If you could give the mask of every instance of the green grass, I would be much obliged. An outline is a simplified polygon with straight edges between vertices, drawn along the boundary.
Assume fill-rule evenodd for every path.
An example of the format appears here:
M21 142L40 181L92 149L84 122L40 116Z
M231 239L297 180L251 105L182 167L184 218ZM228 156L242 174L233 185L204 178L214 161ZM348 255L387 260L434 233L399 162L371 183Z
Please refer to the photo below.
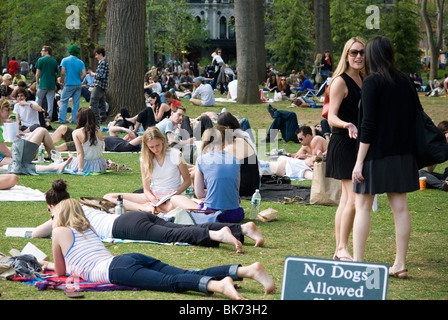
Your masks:
M239 263L245 265L260 261L274 279L277 287L277 294L265 296L260 285L252 281L242 281L240 293L248 299L265 300L280 300L284 262L286 255L331 259L334 251L334 216L336 207L262 202L261 209L272 207L279 211L279 220L267 224L256 222L266 240L264 248L254 248L250 239L243 245L243 254L236 254L234 248L228 245L222 245L217 249L189 246L166 246L142 244L121 244L108 248L114 255L129 252L138 252L156 257L167 263L184 268L205 268L213 265ZM409 194L408 199L412 222L412 231L407 263L410 278L406 280L389 279L388 300L448 300L448 253L446 249L448 241L448 208L447 193L437 190L425 190ZM142 187L137 154L105 154L106 158L133 168L132 172L107 173L99 176L82 176L47 174L36 176L20 176L19 184L46 192L54 179L62 178L67 181L72 198L83 196L101 196L110 192L131 192ZM30 203L0 202L0 251L8 255L11 248L22 249L30 239L6 238L3 234L7 227L34 227L44 222L50 218L44 202ZM378 195L378 212L372 213L371 233L368 240L365 260L371 262L392 264L395 250L393 217L385 195ZM207 296L196 293L175 294L146 291L122 291L118 292L83 292L87 300L159 300L163 299L190 300L208 300L223 299L220 295ZM41 292L31 286L9 281L0 281L0 300L68 300L62 292L49 290ZM220 103L215 107L206 110L219 112L224 105L227 110L240 117L247 117L254 129L268 129L272 120L266 110L266 104L247 106L228 103ZM447 119L446 105L448 100L443 97L435 98L421 97L426 112L437 122ZM294 109L298 115L299 122L303 124L314 124L321 120L320 109ZM51 241L47 239L32 239L33 243L51 257ZM182 100L187 109L187 115L193 118L203 112L203 108L191 106L189 102ZM277 147L293 153L299 148L299 144L279 142ZM275 102L275 108L289 110L286 102ZM242 207L249 209L249 202L242 200ZM437 167L440 172L447 164ZM309 180L300 184L310 185Z

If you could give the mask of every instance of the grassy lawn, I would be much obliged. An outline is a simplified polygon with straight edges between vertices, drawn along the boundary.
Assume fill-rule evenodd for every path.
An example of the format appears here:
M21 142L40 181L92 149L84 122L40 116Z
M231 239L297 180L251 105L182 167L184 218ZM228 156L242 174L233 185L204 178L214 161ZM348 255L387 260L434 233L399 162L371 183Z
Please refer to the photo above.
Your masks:
M236 254L234 248L228 245L222 245L217 249L192 246L165 246L150 244L123 244L107 247L115 255L130 252L138 252L156 257L167 263L184 268L205 268L213 265L239 263L247 265L257 261L261 262L276 282L277 293L265 297L261 286L251 280L242 282L240 292L246 298L256 300L280 300L284 262L286 255L331 259L335 248L334 231L334 215L337 207L262 202L261 209L273 208L279 210L279 221L268 223L256 222L265 237L265 247L255 248L250 238L244 245L242 254ZM409 194L408 199L412 222L412 231L407 264L410 278L406 280L389 279L388 300L448 300L448 250L448 201L447 193L437 190L425 190ZM105 158L132 168L133 172L117 172L94 176L83 176L48 174L36 176L20 176L20 185L38 189L44 192L49 189L53 180L60 178L67 180L71 197L92 196L100 197L109 192L132 192L141 187L141 181L138 154L105 154ZM44 202L0 202L0 252L8 255L11 248L21 249L31 240L20 238L7 238L3 235L7 227L34 227L46 221L50 218ZM378 195L378 210L372 214L371 232L368 241L365 259L369 262L392 264L395 252L394 227L392 214L385 195ZM119 291L115 292L83 292L86 300L169 300L206 300L223 299L220 295L207 296L195 293L176 294L145 291ZM41 292L31 286L9 281L0 281L0 300L64 300L68 299L62 292L49 290ZM219 112L224 107L238 117L248 118L253 129L268 129L272 120L264 104L244 106L233 103L219 103L215 106L206 110ZM421 97L425 110L437 123L448 118L447 106L448 99L444 97L433 98ZM296 109L299 122L303 124L315 124L321 120L321 109ZM33 243L51 257L51 241L47 239L32 239ZM186 100L181 100L191 118L198 116L205 109L193 106ZM299 144L279 142L277 148L283 148L290 152L296 152ZM279 109L291 110L286 102L275 102L274 106ZM258 144L260 155L271 146ZM242 206L249 210L249 201L242 200ZM437 171L443 171L446 164L438 166ZM299 184L310 185L309 180Z

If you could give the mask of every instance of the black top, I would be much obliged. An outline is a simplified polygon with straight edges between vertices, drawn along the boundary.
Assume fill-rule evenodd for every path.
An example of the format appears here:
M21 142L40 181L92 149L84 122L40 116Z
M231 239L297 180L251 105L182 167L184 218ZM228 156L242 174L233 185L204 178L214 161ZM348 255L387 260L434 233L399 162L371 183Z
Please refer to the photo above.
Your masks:
M414 154L416 139L415 132L416 110L414 101L415 89L403 73L401 77L395 74L393 86L386 81L384 77L378 74L373 74L364 79L362 90L362 100L360 112L360 125L358 129L358 136L359 141L370 145L370 147L365 160L380 159L389 156L397 155Z
M143 127L145 130L149 127L154 126L156 123L154 113L152 108L151 107L147 107L137 115L137 122L141 123Z
M353 124L358 127L359 102L361 98L361 89L355 81L349 76L345 72L340 76L345 82L348 89L348 94L342 101L338 113L338 117L345 122L349 122ZM336 127L332 127L332 133L339 134L348 135L348 129L340 128Z
M138 152L142 149L141 148L140 146L134 146L130 144L130 143L119 137L115 136L104 136L105 147L105 151L118 152Z

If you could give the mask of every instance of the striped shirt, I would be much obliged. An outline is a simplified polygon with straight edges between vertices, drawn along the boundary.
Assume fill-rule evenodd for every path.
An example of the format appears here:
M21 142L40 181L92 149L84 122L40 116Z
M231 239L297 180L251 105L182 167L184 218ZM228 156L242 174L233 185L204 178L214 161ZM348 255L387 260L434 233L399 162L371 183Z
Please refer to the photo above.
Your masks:
M72 245L65 255L65 260L67 273L72 276L76 276L88 281L107 283L110 283L109 276L109 267L111 262L114 257L112 255L105 247L96 233L91 229L84 232L84 236L73 228L70 228L73 234L74 240Z

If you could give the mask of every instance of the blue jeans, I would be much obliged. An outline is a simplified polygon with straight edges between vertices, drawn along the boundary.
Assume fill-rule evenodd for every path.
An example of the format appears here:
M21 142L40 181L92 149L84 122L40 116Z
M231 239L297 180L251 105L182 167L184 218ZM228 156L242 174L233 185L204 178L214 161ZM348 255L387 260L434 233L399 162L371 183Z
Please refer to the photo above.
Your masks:
M47 110L48 116L51 120L53 115L54 102L55 94L55 90L43 89L38 89L37 92L36 103L42 106L42 102L46 96L47 102Z
M152 257L137 253L130 253L114 257L109 268L109 276L111 283L149 290L169 292L176 292L195 291L209 293L206 289L208 281L213 280L220 280L228 276L235 280L242 280L237 277L238 265L219 266L201 270L186 270L170 266Z
M61 104L59 114L59 122L64 123L66 122L68 102L71 96L73 98L72 117L71 123L76 124L76 114L79 109L80 100L82 87L81 85L75 86L66 85L63 89L61 97Z
M274 112L274 120L269 129L268 132L267 138L274 139L280 129L282 134L282 138L283 138L285 142L292 141L298 143L297 136L295 132L299 128L297 118L297 116L295 112L286 111L282 110L278 110Z

